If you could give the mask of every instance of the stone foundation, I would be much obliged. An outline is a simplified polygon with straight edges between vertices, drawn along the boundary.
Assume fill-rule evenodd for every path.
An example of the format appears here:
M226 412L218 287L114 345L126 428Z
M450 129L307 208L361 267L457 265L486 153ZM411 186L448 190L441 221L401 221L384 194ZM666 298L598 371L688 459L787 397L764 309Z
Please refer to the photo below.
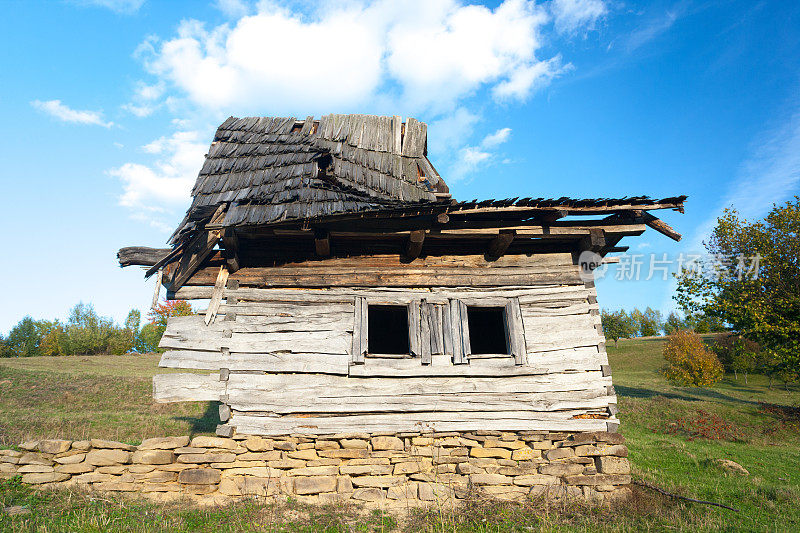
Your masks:
M81 487L96 490L139 494L161 500L189 497L202 503L222 503L242 497L293 497L308 503L327 503L335 501L378 502L405 506L478 497L512 500L541 496L552 498L575 497L598 503L629 496L630 470L623 438L617 433L493 432L410 434L391 435L341 434L324 437L292 436L270 438L237 436L230 438L208 437L172 437L147 439L138 447L116 442L99 440L83 441L47 440L27 442L18 447L24 451L0 450L0 479L21 475L24 483L48 487Z

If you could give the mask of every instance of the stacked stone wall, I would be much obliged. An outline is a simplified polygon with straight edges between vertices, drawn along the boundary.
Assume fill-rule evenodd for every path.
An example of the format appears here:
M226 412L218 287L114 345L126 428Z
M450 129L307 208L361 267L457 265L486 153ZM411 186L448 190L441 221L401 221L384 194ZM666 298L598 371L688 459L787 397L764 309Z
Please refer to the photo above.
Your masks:
M599 504L629 495L630 470L623 438L617 433L479 432L467 433L409 433L389 435L345 434L326 436L244 437L173 437L146 439L140 446L95 439L82 441L46 440L22 443L19 450L0 450L0 479L21 476L22 482L45 487L77 487L110 492L137 493L159 500L190 498L207 503L222 503L244 497L293 497L310 504L346 501L412 505L480 497L514 500L540 496L548 498L575 497Z

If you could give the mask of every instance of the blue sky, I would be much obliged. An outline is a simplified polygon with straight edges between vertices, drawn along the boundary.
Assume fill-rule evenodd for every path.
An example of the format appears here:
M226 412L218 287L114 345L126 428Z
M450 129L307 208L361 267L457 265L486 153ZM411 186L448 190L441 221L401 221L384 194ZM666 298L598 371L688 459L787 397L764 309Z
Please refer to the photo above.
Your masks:
M6 258L0 265L6 303L0 307L0 332L5 332L27 313L37 318L63 318L77 301L92 302L100 313L121 321L132 306L146 310L154 288L138 268L118 269L115 251L125 245L162 246L188 205L188 194L216 126L228 116L277 115L304 117L337 111L414 116L429 123L429 155L457 198L652 196L689 195L685 215L664 211L663 217L686 237L678 244L652 231L630 240L631 253L675 255L694 251L723 207L733 204L748 216L757 216L800 190L800 6L799 2L555 0L535 3L516 0L475 5L453 0L410 0L403 2L291 2L111 0L11 1L0 24L4 52L0 58L0 152ZM601 304L607 308L652 306L668 311L672 287L670 281L617 281L612 268L598 286Z

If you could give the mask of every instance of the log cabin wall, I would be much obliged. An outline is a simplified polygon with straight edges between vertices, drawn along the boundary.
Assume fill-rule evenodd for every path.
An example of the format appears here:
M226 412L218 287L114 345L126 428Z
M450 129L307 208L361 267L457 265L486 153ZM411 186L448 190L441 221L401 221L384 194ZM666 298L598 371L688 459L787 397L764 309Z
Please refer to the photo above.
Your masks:
M222 402L220 434L332 434L345 432L464 431L482 430L613 431L617 428L616 401L610 376L594 286L583 282L570 253L507 255L493 262L481 256L430 256L406 264L396 255L328 259L268 267L245 267L231 275L215 320L207 326L202 315L171 318L160 346L166 349L161 361L163 367L214 371L210 374L167 374L154 378L154 397L160 401L215 400ZM368 308L375 305L405 306L409 313L409 355L369 354ZM470 350L467 311L471 306L502 308L507 332L507 353L472 354ZM181 298L210 298L218 267L212 264L196 273L174 296Z

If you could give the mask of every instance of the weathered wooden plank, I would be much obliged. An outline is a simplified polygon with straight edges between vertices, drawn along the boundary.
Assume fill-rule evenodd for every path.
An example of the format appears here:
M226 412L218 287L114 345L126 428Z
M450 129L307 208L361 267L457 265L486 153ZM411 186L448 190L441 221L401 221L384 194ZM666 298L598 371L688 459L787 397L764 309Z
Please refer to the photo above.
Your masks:
M270 418L259 416L250 416L234 413L229 423L240 434L282 435L289 434L332 434L346 432L368 432L373 433L411 431L475 431L480 430L521 431L525 430L536 431L606 431L609 420L541 418L531 413L521 413L514 417L503 416L507 413L484 412L466 419L453 420L450 413L431 413L364 415L333 417L319 417L311 419L303 417L280 417Z
M523 306L534 305L558 305L562 299L564 304L574 304L573 300L586 301L589 294L582 281L579 285L548 285L485 287L433 287L424 289L418 288L384 287L367 288L351 287L347 288L339 287L320 289L247 288L243 287L235 291L225 290L225 296L232 295L243 301L286 301L298 303L305 301L336 303L334 302L351 302L353 297L357 295L369 298L407 298L406 303L412 299L426 297L431 303L444 304L450 298L464 297L468 294L467 298L519 297ZM211 286L186 286L171 296L180 299L205 299L210 298L212 290Z
M431 326L432 318L432 306L424 299L420 301L420 351L421 363L424 365L430 365L432 358L432 345L434 342L434 337Z
M155 309L158 303L160 296L160 291L162 283L163 275L163 270L158 270L156 279L154 292L151 304L151 309Z
M470 340L468 318L468 308L466 304L463 300L458 300L459 312L461 324L460 326L462 347L463 359L468 361L472 353Z
M349 415L359 413L423 413L433 411L437 412L464 413L490 411L500 412L535 411L542 413L568 411L573 415L584 414L588 411L608 409L610 403L615 401L616 397L606 396L604 387L578 391L537 393L493 393L458 395L447 394L381 395L360 394L349 397L327 397L324 390L311 390L307 392L303 402L298 402L295 394L284 391L252 391L233 388L229 385L227 391L229 404L233 410L241 412L275 413L280 415L303 414L330 414Z
M431 351L432 355L441 355L446 353L444 343L443 331L444 305L429 303L430 309L430 321Z
M352 338L352 345L351 358L354 363L360 364L364 364L364 356L368 349L368 306L364 298L360 297L355 297L354 328Z
M234 333L298 332L309 331L354 331L354 312L345 314L329 315L314 315L299 317L293 317L273 316L269 317L255 316L238 316L236 321L229 325L230 331Z
M533 352L540 352L581 347L597 346L606 341L603 336L597 335L596 331L566 331L557 336L553 335L546 340L533 334L526 335L527 350L529 354Z
M328 304L321 302L315 304L311 301L296 304L288 302L239 302L235 305L221 304L219 313L231 311L243 317L249 317L266 319L282 317L294 317L300 320L326 316L332 319L354 313L352 296L347 303Z
M454 344L455 332L453 328L451 317L451 305L449 299L442 307L442 337L444 354L450 356L451 362L455 364L455 351Z
M421 352L422 336L420 310L421 304L419 300L415 300L407 304L408 314L409 336L409 348L410 352L413 357L421 357Z
M347 332L338 332L328 331L310 332L304 331L288 333L255 333L233 334L231 338L226 338L221 334L212 336L213 331L204 336L195 337L173 336L165 333L161 340L159 347L166 349L217 351L226 346L231 352L250 353L274 353L278 352L309 353L349 354L351 346L351 334Z
M450 331L449 335L453 358L453 364L459 365L467 362L464 352L463 336L460 303L457 299L450 299L448 309L449 321L448 325Z
M158 402L199 401L217 401L225 394L226 382L220 382L218 373L206 375L183 373L174 373L172 374L161 374L153 376L153 398Z
M302 272L276 267L250 268L245 266L232 275L236 279L244 286L261 287L267 286L278 287L372 287L381 286L404 287L466 286L487 287L529 283L534 284L556 283L577 284L583 281L577 267L561 271L554 269L539 272L522 268L509 271L491 271L470 268L446 270L442 269L423 270L419 269L383 269L367 268L340 272L306 269ZM213 283L213 274L208 268L199 271L186 283L192 285L204 285Z
M449 358L433 356L431 364L423 367L413 360L369 360L364 366L350 366L349 375L356 377L382 377L395 378L418 377L448 377L452 376L473 377L493 377L541 375L568 372L599 371L602 364L607 364L607 357L597 353L596 348L586 348L582 350L594 350L593 355L577 350L559 350L552 352L540 352L528 354L528 364L516 365L513 359L508 356L494 359L471 358L469 364L453 365Z
M512 298L506 303L504 316L507 324L508 339L507 340L510 351L514 358L516 364L521 365L525 363L525 356L527 350L525 340L524 325L521 312L519 298Z
M284 374L231 374L228 382L229 394L232 389L251 390L255 394L262 390L265 394L271 394L277 391L294 391L302 397L314 391L324 391L325 397L351 398L355 396L384 395L476 394L491 393L534 393L579 391L611 384L611 377L603 376L602 371L589 371L585 372L545 374L528 376L510 376L501 380L491 377L475 377L471 379L460 377L412 377L401 380L374 378L345 377L334 375L317 375L312 378L306 375ZM372 361L367 361L364 366L369 366Z
M220 268L213 290L209 305L206 311L204 320L206 325L209 325L215 319L221 303L223 292L227 282L229 274L225 265L219 267Z
M391 138L392 142L391 147L391 152L396 155L400 155L402 152L402 138L401 134L402 128L402 118L399 116L392 116L392 134Z
M349 370L350 357L344 354L300 353L232 353L225 355L219 352L192 350L168 350L162 355L159 366L166 368L198 369L217 370L223 368L227 368L232 371L261 371L275 373L305 373L347 375Z

